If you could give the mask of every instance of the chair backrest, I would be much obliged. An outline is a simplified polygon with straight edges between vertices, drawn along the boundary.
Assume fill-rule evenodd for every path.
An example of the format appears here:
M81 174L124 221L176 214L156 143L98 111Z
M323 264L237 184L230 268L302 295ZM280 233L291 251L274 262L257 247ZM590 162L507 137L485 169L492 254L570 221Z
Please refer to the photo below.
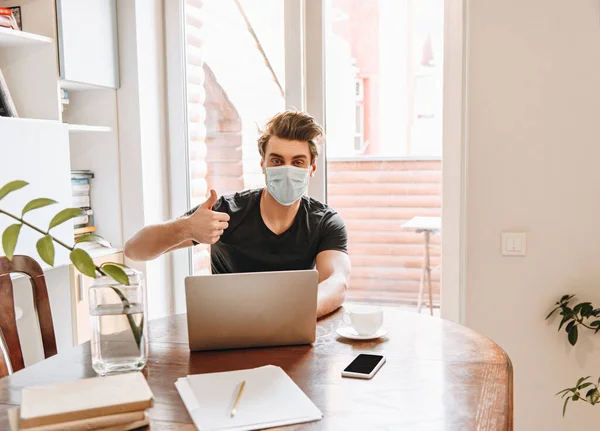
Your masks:
M17 327L13 289L10 273L21 273L29 276L33 291L33 304L38 318L45 358L51 357L57 353L55 336L50 306L44 274L39 264L33 259L27 256L15 255L11 261L6 256L0 256L0 335L3 339L8 359L13 373L25 368ZM0 350L0 377L8 376L9 372L4 356Z

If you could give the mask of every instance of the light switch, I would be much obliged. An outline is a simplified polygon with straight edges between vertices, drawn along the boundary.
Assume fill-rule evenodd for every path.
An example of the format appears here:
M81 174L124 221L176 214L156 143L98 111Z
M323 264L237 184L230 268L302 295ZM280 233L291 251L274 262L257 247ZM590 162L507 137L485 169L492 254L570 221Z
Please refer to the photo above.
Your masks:
M502 254L505 256L526 256L526 233L502 233Z

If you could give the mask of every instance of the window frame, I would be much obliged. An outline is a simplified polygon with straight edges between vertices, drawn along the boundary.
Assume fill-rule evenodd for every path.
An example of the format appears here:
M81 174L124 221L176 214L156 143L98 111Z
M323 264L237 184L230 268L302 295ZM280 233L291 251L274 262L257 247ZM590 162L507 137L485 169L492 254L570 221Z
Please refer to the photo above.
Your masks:
M441 274L442 286L441 317L464 324L466 288L465 284L466 264L466 154L467 102L466 67L468 49L465 45L468 32L465 0L444 0L444 71L443 122L443 161L442 224L444 235L442 247L443 270ZM325 103L325 10L331 0L285 0L284 16L285 42L285 107L308 111L326 129ZM187 121L186 69L184 0L165 2L165 39L167 63L167 89L169 136L170 198L171 217L175 218L190 208L190 196ZM184 279L192 273L192 249L171 252L174 313L186 312ZM309 186L309 195L324 202L327 196L326 173L326 157L324 153L317 161L317 171Z

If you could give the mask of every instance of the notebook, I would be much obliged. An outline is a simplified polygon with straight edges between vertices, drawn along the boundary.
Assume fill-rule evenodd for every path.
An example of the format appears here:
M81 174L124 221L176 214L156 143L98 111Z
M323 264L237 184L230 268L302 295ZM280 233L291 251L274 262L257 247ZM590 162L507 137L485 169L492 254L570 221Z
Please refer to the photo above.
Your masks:
M193 375L178 379L175 385L198 430L203 431L230 430L240 431L261 429L320 420L323 415L316 406L280 367L270 365L258 368L220 373ZM231 417L230 413L241 381L247 382L237 407L235 416Z
M24 388L22 392L20 414L20 429L26 429L97 417L144 410L152 406L152 393L144 377L140 372L92 378L55 384Z

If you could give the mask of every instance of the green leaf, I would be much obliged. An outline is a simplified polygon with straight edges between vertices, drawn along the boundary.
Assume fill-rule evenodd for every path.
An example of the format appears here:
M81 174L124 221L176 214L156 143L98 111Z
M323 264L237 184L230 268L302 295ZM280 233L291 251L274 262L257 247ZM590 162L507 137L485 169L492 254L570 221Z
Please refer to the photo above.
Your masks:
M48 231L53 228L71 219L83 214L83 211L79 208L66 208L55 215L49 224Z
M564 389L560 391L555 394L557 396L561 394L562 393L566 393L572 390L569 388L565 389Z
M74 249L70 254L70 260L79 271L84 274L92 278L96 278L96 272L94 263L88 253L83 250L79 249Z
M101 267L104 272L105 272L115 280L121 284L129 286L130 284L128 276L122 268L114 264L110 263L104 263Z
M12 260L17 243L18 238L22 225L23 224L13 224L6 228L2 236L2 244L4 252L6 256L9 260Z
M579 304L577 304L573 309L573 313L575 314L579 313L579 312L583 306L585 304L581 303Z
M576 388L579 388L582 383L590 378L592 376L588 376L586 377L582 377L577 381Z
M563 418L565 415L568 401L572 398L569 397L567 398L566 398L563 408Z
M572 321L567 325L565 329L567 331L565 332L570 332L575 324L578 323L574 320Z
M571 316L563 316L563 319L562 319L558 329L558 331L560 331L562 327L567 321L571 319Z
M593 307L590 302L585 302L587 303L584 303L581 309L581 315L584 317L590 317L593 312Z
M128 269L130 268L126 265L121 263L115 262L107 262L102 265L104 265L109 264L118 266L122 268Z
M109 248L111 247L110 243L100 236L94 233L90 233L81 236L76 239L76 244L84 243L85 242L92 242L97 243L105 247Z
M590 382L586 382L588 383L585 383L580 386L579 387L580 391L582 389L584 389L594 384Z
M578 330L577 326L574 326L568 334L568 339L571 345L573 346L577 343L578 337Z
M575 394L574 394L572 398L573 400L574 401L578 401L580 399L580 395L577 393Z
M563 295L560 300L561 303L567 301L575 295L571 295L567 294L565 295Z
M27 213L30 211L57 203L55 200L47 198L39 198L33 200L26 204L22 211L22 217Z
M7 195L12 192L22 188L28 185L28 183L24 181L20 180L16 180L8 183L1 188L0 189L0 200L4 198Z
M545 320L547 320L557 311L559 307L555 307L546 317Z
M600 320L597 320L592 322L588 325L593 326L600 326Z
M37 241L36 247L39 255L42 259L45 262L52 267L54 264L55 250L52 238L50 235L46 235Z
M600 396L600 392L597 387L596 389L595 387L594 392L591 396L590 402L593 406L594 405L599 402Z

